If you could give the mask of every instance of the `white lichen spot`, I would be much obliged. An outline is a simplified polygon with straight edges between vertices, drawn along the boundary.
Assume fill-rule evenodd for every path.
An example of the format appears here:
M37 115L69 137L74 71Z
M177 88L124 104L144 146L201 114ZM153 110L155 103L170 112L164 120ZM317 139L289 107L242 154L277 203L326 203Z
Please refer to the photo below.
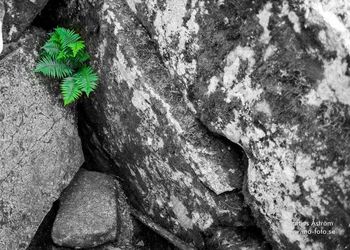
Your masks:
M172 54L168 62L170 68L174 69L177 74L184 77L185 82L194 75L196 71L196 61L187 62L184 57L184 52L187 51L189 46L194 52L198 49L198 45L196 43L196 39L192 39L193 36L199 32L199 26L195 20L198 10L194 8L198 2L197 0L191 1L191 9L187 10L187 0L168 0L164 10L156 9L152 10L155 14L154 25L156 33L156 38L160 47L160 53L165 53ZM186 16L190 17L185 24L184 19Z
M217 3L218 7L219 7L225 4L225 0L217 0Z
M170 125L171 124L173 126L178 135L182 134L184 132L178 120L172 114L170 105L166 102L165 102L163 98L158 94L149 86L147 86L147 88L151 96L155 98L156 100L160 101L162 105L166 112L166 117Z
M230 88L237 80L237 76L239 72L241 61L246 60L248 61L248 72L252 68L255 63L254 55L255 55L254 51L249 47L247 47L237 46L234 50L229 53L226 59L226 65L224 68L223 84L225 88Z
M233 97L240 99L244 105L251 105L254 101L258 100L263 90L258 88L253 88L252 85L250 75L252 73L254 64L255 64L254 51L249 47L245 47L237 46L234 50L229 53L226 59L226 65L224 68L223 85L226 90L227 94L225 101L229 103ZM243 60L249 64L245 72L240 72L240 66ZM237 78L239 73L245 74L244 79L238 82Z
M172 37L177 34L180 35L179 39L178 48L181 50L185 49L185 43L188 39L188 37L190 31L198 32L199 26L193 20L193 15L191 15L192 20L190 21L191 26L186 29L183 25L183 19L187 12L186 6L187 2L186 0L170 0L166 2L166 7L165 11L158 11L154 22L154 25L158 34L158 39L160 40L160 44L167 44Z
M149 103L149 98L150 98L148 94L143 91L138 90L134 90L132 99L131 100L132 103L135 107L143 112L147 109L149 109L150 104Z
M350 77L345 74L347 69L347 62L342 62L339 57L331 61L324 61L324 78L319 84L316 90L311 90L304 98L304 102L310 105L314 105L318 106L324 101L340 102L347 105L350 105Z
M207 93L205 94L209 95L210 95L210 94L215 92L218 86L219 82L219 78L215 76L213 76L209 81L210 84L209 84Z
M256 103L255 108L256 111L261 112L265 114L269 117L273 116L272 115L271 108L269 104L266 100L263 100L263 101Z
M142 3L142 0L126 0L127 2L127 3L132 10L132 11L136 13L137 12L136 5Z
M118 35L118 32L121 30L123 30L123 28L120 23L118 19L117 19L115 14L112 9L111 11L109 8L110 6L106 3L104 3L102 7L103 17L104 18L106 19L107 23L114 26L114 32L113 30L114 35Z
M271 11L272 7L272 3L271 2L267 2L264 7L259 13L257 16L259 19L259 23L263 28L264 29L263 33L260 38L260 41L263 43L268 44L270 40L270 32L268 28L269 20L271 15L272 15Z
M283 16L287 16L289 20L293 25L293 28L295 32L300 33L301 31L300 23L299 18L295 12L289 10L289 5L287 1L284 1L282 5L282 7L281 12L279 16L281 17Z
M98 48L98 57L96 58L101 58L101 60L104 56L106 51L107 45L107 41L105 37L102 42L102 44L101 42Z
M187 209L184 205L176 196L173 195L172 194L170 198L170 202L169 206L173 208L172 209L177 219L181 226L187 229L192 229L193 227L193 223L191 219L188 215L189 213Z
M145 171L141 168L138 168L138 172L139 172L142 178L143 179L147 179L147 175Z
M264 61L266 61L277 51L277 47L273 45L269 45L266 50L264 54Z
M242 147L246 149L249 148L249 143L251 142L258 141L262 138L266 136L265 132L262 130L256 127L247 127L245 131L243 131L238 118L239 116L238 112L235 109L235 115L236 119L227 124L226 125L222 130L222 131L226 138L227 138L233 142L238 144L242 146ZM254 138L253 140L251 139Z
M300 23L299 18L295 12L294 11L290 11L292 12L289 12L288 17L289 21L293 24L293 28L295 32L300 33L301 31Z
M16 27L14 26L15 25L11 26L11 28L9 32L9 39L12 39L13 34L17 33L18 32Z
M185 186L186 188L191 187L193 180L190 174L178 171L174 171L172 172L172 176L171 178L177 182L180 183L181 186L182 182Z
M325 33L322 37L326 38L320 41L325 45L327 49L332 50L336 50L339 56L343 58L350 53L350 1L346 0L330 0L326 1L314 0L305 0L304 4L306 24L317 25L324 28ZM344 17L341 20L340 16Z
M128 64L125 58L118 45L116 51L116 55L113 59L113 68L117 68L118 69L118 73L116 77L118 81L120 81L125 80L127 83L129 88L130 88L135 85L136 79L138 79L142 74L140 70L138 68L136 64L132 68L128 67Z
M240 144L240 140L242 136L242 130L241 130L239 125L237 116L235 116L235 121L231 121L231 122L227 124L223 130L225 137L232 141L232 142ZM233 111L236 113L237 113L237 111Z

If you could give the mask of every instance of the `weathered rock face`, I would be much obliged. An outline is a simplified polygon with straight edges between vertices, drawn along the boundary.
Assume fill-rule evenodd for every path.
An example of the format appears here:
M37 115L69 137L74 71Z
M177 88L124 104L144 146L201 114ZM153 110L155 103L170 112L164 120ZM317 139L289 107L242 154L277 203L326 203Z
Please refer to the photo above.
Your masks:
M95 63L101 79L99 87L94 95L84 104L84 110L87 117L85 123L91 124L91 131L95 131L91 139L95 147L107 154L118 167L113 170L121 177L129 199L134 206L149 216L155 221L188 242L200 247L204 245L203 232L211 233L218 227L226 227L245 226L251 222L240 194L243 180L243 165L231 144L210 134L197 119L194 108L187 98L183 83L170 74L158 55L157 48L142 25L136 19L124 1L81 1L79 9L83 10L80 14L80 24L86 28L90 48L95 48L94 54L96 59ZM94 30L98 23L100 32L96 39L89 32ZM88 137L90 133L86 133L83 137Z
M78 135L75 119L71 111L63 107L62 101L50 94L51 88L50 84L37 77L33 72L37 55L37 48L42 40L42 33L32 30L33 35L22 37L22 47L12 52L0 61L0 191L0 249L16 250L26 248L44 216L50 209L53 202L58 198L60 193L68 184L84 160Z
M238 143L246 150L249 158L246 197L262 227L277 249L343 249L350 246L350 157L350 72L349 68L350 36L350 2L345 0L339 1L242 1L180 1L168 0L160 2L141 0L137 1L127 0L129 5L147 28L158 45L162 59L170 70L184 83L183 91L187 90L190 99L201 120L211 131L221 134L233 142ZM327 222L324 226L311 226L313 220ZM327 234L320 233L322 228Z
M0 0L0 28L2 26L2 37L4 44L18 39L25 29L30 26L31 23L39 12L41 11L43 7L47 4L48 0ZM1 16L1 12L5 12L5 14Z
M119 237L123 236L122 241L131 240L132 234L132 226L122 227L126 220L130 224L130 216L126 208L127 206L118 188L116 180L112 177L98 172L88 171L82 169L78 172L70 185L63 193L60 199L60 206L52 231L52 239L57 245L75 248L85 248L98 246L108 242L117 241Z

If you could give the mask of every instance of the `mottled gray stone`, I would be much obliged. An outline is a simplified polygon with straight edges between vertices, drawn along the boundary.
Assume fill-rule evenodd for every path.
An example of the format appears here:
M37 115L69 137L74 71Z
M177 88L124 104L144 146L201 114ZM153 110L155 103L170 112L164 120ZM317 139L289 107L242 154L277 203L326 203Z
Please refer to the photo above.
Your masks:
M72 109L64 108L61 101L53 92L51 86L53 81L45 81L33 73L38 54L37 49L42 42L43 34L35 30L31 30L32 35L27 35L22 38L22 46L8 55L0 61L0 111L1 115L0 128L0 249L13 250L25 249L54 201L58 198L60 193L69 183L84 160L75 120Z
M48 1L49 0L0 0L0 14L1 12L1 7L5 9L5 13L3 21L3 36L4 44L18 39L25 29L28 28L34 19L40 12L44 8ZM2 6L1 2L5 3Z
M119 220L120 213L117 201L118 193L115 179L108 175L96 172L88 171L81 169L68 187L63 193L60 199L60 207L52 229L52 238L55 244L62 246L77 248L85 248L97 246L108 242L117 240L121 222Z
M127 0L128 4L156 42L165 65L181 80L187 84L183 87L192 97L191 101L204 125L213 132L221 135L243 147L249 158L245 197L263 231L277 249L347 249L350 245L350 70L350 1L344 0L232 1L204 1L168 0L157 2L145 0ZM313 220L328 223L323 228L327 234L317 234L315 230L321 230L320 226L311 226Z
M126 194L134 207L143 212L154 221L174 234L183 238L187 243L201 247L205 245L202 232L209 232L222 223L233 225L246 225L251 223L247 210L239 193L243 182L243 164L231 144L210 134L197 119L194 109L182 88L183 84L170 73L158 56L157 48L142 25L138 21L124 1L113 1L79 1L82 12L77 16L86 25L86 32L93 32L97 22L100 28L98 36L89 36L87 40L95 59L93 62L100 75L100 85L94 94L84 104L86 119L82 127L92 125L92 129L84 135L84 140L90 140L92 145L91 150L97 161L102 160L100 152L105 152L113 162L110 170L122 178Z

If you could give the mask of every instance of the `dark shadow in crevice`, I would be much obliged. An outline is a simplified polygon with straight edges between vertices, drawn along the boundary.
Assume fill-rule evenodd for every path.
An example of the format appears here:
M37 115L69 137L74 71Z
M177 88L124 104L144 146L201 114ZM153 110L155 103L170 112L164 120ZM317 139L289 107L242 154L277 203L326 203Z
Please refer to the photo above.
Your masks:
M58 200L53 203L51 210L50 210L47 214L40 225L33 238L27 250L51 250L53 245L53 242L51 236L51 230L55 220L59 207L59 202Z
M63 27L67 26L70 23L71 19L70 17L72 9L71 7L69 11L68 4L71 2L73 2L73 0L50 0L40 14L36 16L36 17L32 23L33 26L41 28L49 32L51 31L58 26L62 26Z

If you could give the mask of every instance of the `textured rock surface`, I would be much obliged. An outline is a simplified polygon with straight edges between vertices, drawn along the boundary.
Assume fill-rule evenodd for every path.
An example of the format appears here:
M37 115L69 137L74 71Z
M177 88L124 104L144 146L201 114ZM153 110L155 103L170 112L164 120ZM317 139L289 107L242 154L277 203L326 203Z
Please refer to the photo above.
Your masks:
M76 248L85 248L97 246L111 241L115 241L119 235L121 222L120 217L119 204L117 204L118 193L115 179L108 175L96 172L88 171L81 169L68 187L63 193L60 199L60 207L52 229L52 239L57 245Z
M204 231L220 242L217 236L225 218L228 225L237 225L242 209L243 203L231 190L240 190L242 172L234 161L235 157L227 149L228 143L214 139L212 134L205 132L204 126L214 133L242 146L249 157L245 196L259 224L276 249L342 249L349 247L350 199L349 165L350 139L350 71L349 67L350 33L349 2L344 0L239 1L126 0L130 10L126 9L122 1L81 1L82 16L90 16L79 20L87 29L87 36L99 34L98 39L90 38L90 46L95 48L96 66L100 65L101 85L92 103L85 108L92 126L85 131L96 131L90 138L92 146L88 149L98 155L97 160L121 165L117 170L124 178L124 186L128 188L132 204L187 241L202 246L203 240L197 232ZM309 225L313 220L327 222L323 227ZM222 154L230 156L224 161L218 161ZM316 234L319 229L326 230L326 234ZM101 157L105 153L111 158Z
M46 82L34 75L33 70L37 56L37 48L42 41L42 34L32 30L35 35L23 37L22 42L23 46L8 55L0 61L0 191L0 249L12 250L25 249L45 215L50 209L53 202L58 198L60 193L68 184L83 162L83 156L74 117L69 109L64 108L61 101L51 93L50 82Z
M2 31L4 44L18 39L25 29L29 26L36 16L42 9L46 4L49 0L0 0L0 13L1 13L1 9L5 9L5 14L3 20L3 29ZM1 15L0 16L0 24L1 22Z
M314 1L199 1L182 1L166 0L161 3L154 1L128 0L129 5L147 28L158 45L162 58L169 69L183 81L200 119L211 131L221 134L233 142L241 144L249 156L249 166L247 180L247 199L262 227L277 249L343 249L350 246L350 157L350 83L349 70L350 30L350 2L344 0ZM325 226L311 226L313 221L330 222ZM328 234L316 234L315 230L325 229Z
M91 1L92 5L81 0L81 23L86 27L90 48L95 48L94 54L97 59L95 63L101 78L100 85L93 97L85 103L86 122L91 123L91 130L96 132L90 139L98 150L106 153L117 166L113 171L123 178L123 184L129 199L133 206L142 211L162 226L188 242L202 247L204 243L202 232L207 232L209 236L219 226L244 226L251 223L240 193L243 180L243 165L229 142L217 138L208 132L196 118L194 108L187 100L182 87L183 83L170 74L158 55L157 48L142 25L137 20L123 1ZM95 23L99 23L99 35L94 41ZM98 153L93 153L94 157L98 160ZM93 133L87 131L86 138Z

